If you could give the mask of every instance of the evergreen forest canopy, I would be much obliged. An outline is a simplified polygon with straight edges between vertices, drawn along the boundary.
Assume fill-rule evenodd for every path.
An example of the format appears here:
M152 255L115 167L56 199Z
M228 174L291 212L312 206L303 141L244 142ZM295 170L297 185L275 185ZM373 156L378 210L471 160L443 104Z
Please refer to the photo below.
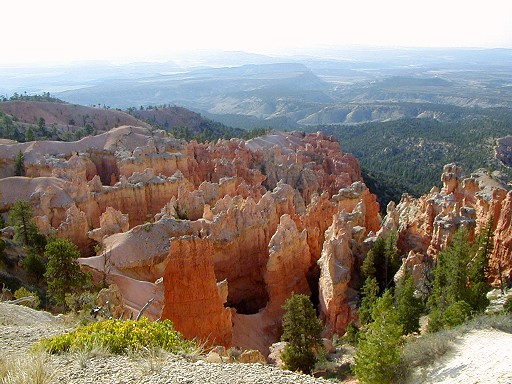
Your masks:
M462 166L467 175L481 168L490 172L498 170L509 180L512 176L512 170L495 159L494 154L496 139L512 134L512 111L505 109L486 109L444 122L434 119L404 119L387 122L368 123L357 125L335 125L310 127L308 131L320 130L327 134L336 136L339 140L343 150L356 156L360 163L365 181L371 190L379 196L381 205L385 206L390 200L399 201L402 193L409 193L415 196L427 193L434 185L439 185L442 168L445 164L455 162Z

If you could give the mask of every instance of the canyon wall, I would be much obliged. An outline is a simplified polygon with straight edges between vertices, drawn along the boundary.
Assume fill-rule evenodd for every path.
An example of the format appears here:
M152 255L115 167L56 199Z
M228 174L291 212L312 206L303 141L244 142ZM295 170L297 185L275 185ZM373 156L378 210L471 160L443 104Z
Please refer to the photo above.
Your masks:
M485 227L492 217L495 231L493 253L490 261L493 278L510 275L512 268L512 193L482 170L464 178L462 169L454 164L445 165L441 176L442 186L419 198L404 195L398 204L389 203L385 218L381 220L378 203L363 182L357 161L352 155L343 153L337 140L319 133L275 133L247 141L236 139L207 143L187 142L168 137L164 132L137 127L121 127L104 134L70 143L45 142L0 144L0 163L5 165L0 183L0 212L5 216L17 199L29 201L33 208L37 226L44 233L70 239L79 246L84 257L78 260L97 282L116 285L125 311L136 314L151 299L151 304L144 314L153 319L169 318L184 335L214 344L259 350L267 356L271 344L278 340L282 331L283 304L292 293L303 293L311 297L324 324L324 335L343 334L347 325L356 319L359 300L359 267L374 239L394 231L398 234L398 248L405 257L397 278L407 269L419 284L460 225L465 226L473 236ZM25 176L12 176L14 155L20 151L25 155Z
M152 318L170 318L184 335L216 344L259 350L266 355L271 344L279 339L282 329L283 304L292 293L304 293L320 304L327 334L341 333L355 316L354 303L357 299L352 280L357 259L362 256L357 244L380 229L379 204L363 183L358 163L352 155L343 153L337 140L322 134L277 133L247 141L233 139L204 144L173 139L158 131L137 127L121 127L104 134L71 143L42 143L4 144L0 151L1 161L13 169L11 160L21 150L25 157L25 176L0 178L0 190L3 194L0 210L5 214L17 198L28 200L33 205L37 224L42 232L68 238L79 245L84 257L79 260L84 269L91 271L96 281L117 284L126 310L136 313L151 299L151 305L145 314ZM93 248L100 250L94 256Z

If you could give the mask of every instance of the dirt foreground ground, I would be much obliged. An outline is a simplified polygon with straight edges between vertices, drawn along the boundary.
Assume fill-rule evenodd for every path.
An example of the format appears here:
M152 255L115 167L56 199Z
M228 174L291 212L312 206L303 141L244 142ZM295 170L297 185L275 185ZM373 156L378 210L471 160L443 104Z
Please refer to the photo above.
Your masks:
M177 356L167 356L158 361L142 361L124 356L78 356L71 354L49 356L46 363L53 374L52 383L82 384L97 383L127 384L132 383L158 384L177 383L284 383L325 383L329 381L296 374L273 367L259 364L215 364L207 363L202 360L189 361ZM455 342L455 348L431 367L412 378L409 383L480 384L486 383L501 384L512 384L512 334L494 330L479 330L469 332ZM0 360L19 357L25 358L28 350L38 339L64 332L71 328L62 319L41 311L35 311L25 307L0 302Z
M466 384L486 383L501 384L512 384L512 334L507 333L495 330L479 330L469 332L456 342L454 350L448 354L436 364L428 370L426 377L421 382L423 383Z

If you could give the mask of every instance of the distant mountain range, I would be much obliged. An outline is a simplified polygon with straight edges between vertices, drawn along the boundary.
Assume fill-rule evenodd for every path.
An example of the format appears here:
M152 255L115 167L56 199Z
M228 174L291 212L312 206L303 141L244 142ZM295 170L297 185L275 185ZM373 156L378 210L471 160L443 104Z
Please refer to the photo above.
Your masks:
M354 124L410 118L432 117L441 120L452 117L439 112L437 105L447 105L466 108L481 107L512 107L512 50L502 49L488 50L466 49L401 49L391 50L362 49L320 51L308 56L272 57L241 52L212 52L162 63L135 63L117 66L105 63L84 63L74 67L15 69L2 70L0 77L0 93L49 92L65 101L85 105L104 105L113 108L145 107L165 104L185 107L237 128L246 128L273 126L279 128L294 128L319 124Z
M48 110L36 109L21 115L6 103L0 103L0 110L18 117L19 123L36 127L38 117L44 117L47 125L56 124L66 135L59 139L75 139L85 133L80 130L88 124L98 131L122 124L148 124L168 131L177 137L210 140L220 137L246 137L244 130L257 128L256 133L265 129L323 131L338 137L344 150L354 153L359 159L370 186L382 196L381 202L399 199L402 191L420 195L435 184L445 162L461 162L468 173L482 167L492 171L499 170L504 178L511 178L509 140L496 141L512 134L512 50L508 49L361 49L319 51L305 55L274 57L238 52L210 52L161 63L136 63L121 65L102 63L82 63L76 66L52 68L10 68L0 70L0 93L8 96L47 92L71 104L47 105Z

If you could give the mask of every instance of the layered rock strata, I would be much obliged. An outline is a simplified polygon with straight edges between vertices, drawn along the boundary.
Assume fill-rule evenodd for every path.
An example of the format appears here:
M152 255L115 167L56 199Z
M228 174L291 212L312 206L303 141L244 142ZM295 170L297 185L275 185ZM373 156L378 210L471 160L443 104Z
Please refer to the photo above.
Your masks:
M86 138L74 143L44 143L2 144L0 160L5 165L0 185L3 197L0 209L5 213L19 197L32 203L38 226L43 232L69 238L81 247L84 255L91 254L93 244L98 244L101 250L96 256L79 259L83 266L93 272L96 280L117 285L126 311L136 313L151 299L152 303L144 314L152 318L170 318L187 337L195 337L214 343L257 349L267 356L269 346L280 338L282 306L291 293L303 293L322 303L323 318L330 332L342 332L352 317L350 285L356 243L380 227L379 206L362 181L357 159L342 152L338 141L320 134L278 133L247 141L235 139L203 144L173 139L160 132L137 127L120 127L106 134ZM20 150L25 156L25 177L13 177L13 158ZM341 239L337 229L325 232L335 220L337 227L352 226ZM333 263L347 270L346 277L332 272ZM349 241L352 246L332 245ZM14 194L10 191L15 187L22 192Z
M390 204L387 208L387 214L383 221L379 235L393 230L398 232L399 248L406 256L400 275L405 268L411 273L417 283L421 281L438 253L445 248L459 227L464 226L469 230L472 238L486 226L492 218L495 231L493 256L491 256L492 278L497 278L499 259L504 273L509 273L512 264L511 260L512 256L510 243L507 239L510 235L510 218L512 214L509 202L511 193L507 193L507 187L483 171L478 171L465 178L462 169L455 164L449 164L444 167L441 179L443 185L440 190L434 187L430 193L416 199L404 194L398 205Z

